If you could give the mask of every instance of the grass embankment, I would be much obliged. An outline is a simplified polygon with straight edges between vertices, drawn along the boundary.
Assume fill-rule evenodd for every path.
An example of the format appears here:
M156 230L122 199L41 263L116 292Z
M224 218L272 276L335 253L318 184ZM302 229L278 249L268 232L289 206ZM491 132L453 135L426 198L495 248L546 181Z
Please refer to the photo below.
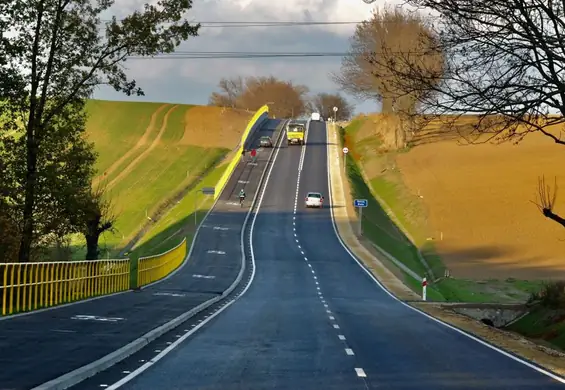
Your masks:
M134 246L132 258L155 254L168 250L177 244L185 237L191 240L194 229L194 213L203 216L212 204L211 200L198 193L203 186L213 186L227 165L217 166L237 143L252 113L211 107L154 103L136 103L92 100L88 102L89 120L87 126L87 134L94 143L99 156L96 166L99 176L95 182L105 185L117 218L115 234L108 233L101 236L101 246L105 248L103 257L116 257L124 247ZM74 258L79 259L84 258L84 243L76 238Z
M350 150L347 163L347 171L353 197L368 199L370 205L363 210L363 231L366 238L398 259L416 274L430 278L426 267L420 258L423 258L435 277L435 281L428 289L428 300L459 302L496 302L505 303L526 301L531 293L539 289L541 281L518 280L510 278L502 280L486 277L479 280L449 277L443 279L446 268L436 249L437 238L431 237L426 210L418 193L414 193L404 184L396 162L398 156L411 151L387 152L382 151L382 143L378 136L366 137L359 142L359 134L366 119L362 117L354 120L342 132L342 141ZM400 270L406 284L416 292L421 293L421 280L417 280Z
M532 298L536 303L532 310L526 315L514 323L508 326L507 329L521 334L530 338L541 344L545 344L549 346L556 347L565 353L565 282L554 282L549 284L545 284L542 290L538 293L532 294Z

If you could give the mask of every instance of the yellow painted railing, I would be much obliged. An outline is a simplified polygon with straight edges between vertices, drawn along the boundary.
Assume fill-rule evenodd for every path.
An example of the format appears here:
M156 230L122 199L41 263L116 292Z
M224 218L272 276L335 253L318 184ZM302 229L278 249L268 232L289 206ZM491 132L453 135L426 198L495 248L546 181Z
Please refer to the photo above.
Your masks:
M221 193L232 174L241 158L242 150L249 135L251 130L255 126L257 122L264 114L269 112L269 109L267 105L264 105L258 110L256 112L249 122L247 126L242 135L241 139L240 144L236 152L231 161L218 182L215 187L214 199L217 199Z
M167 276L181 265L185 258L187 253L187 248L186 237L181 243L172 249L164 253L157 255L139 258L138 265L137 286L140 287L150 284Z
M49 307L97 296L128 290L130 286L130 260L125 258L120 260L110 260L55 262L7 263L0 263L0 294L2 302L2 315L7 315Z

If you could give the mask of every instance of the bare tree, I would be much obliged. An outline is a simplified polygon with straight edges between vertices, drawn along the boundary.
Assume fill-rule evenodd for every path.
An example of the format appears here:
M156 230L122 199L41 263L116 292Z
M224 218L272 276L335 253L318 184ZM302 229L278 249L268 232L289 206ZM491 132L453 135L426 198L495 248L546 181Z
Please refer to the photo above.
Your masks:
M562 217L554 213L553 211L557 197L557 192L558 188L556 178L555 180L553 188L545 182L545 177L543 176L538 178L538 182L537 199L534 203L545 217L550 219L565 227L565 218Z
M99 238L105 232L114 232L114 228L117 217L113 210L111 201L105 197L105 189L104 185L92 188L83 195L82 200L79 204L79 209L76 214L80 219L79 226L81 226L81 232L84 236L86 240L86 247L87 249L86 260L94 260L98 259L99 253Z
M562 3L533 0L515 0L512 4L499 0L491 2L471 2L464 0L407 0L410 5L432 9L440 14L431 25L435 36L439 37L436 47L432 47L429 51L445 53L447 60L441 84L434 81L435 74L424 64L415 64L407 61L408 54L398 55L396 60L403 63L393 71L398 87L419 93L419 103L425 107L427 114L455 121L460 115L477 114L478 120L467 140L471 142L505 141L510 140L518 142L531 132L540 132L559 144L565 144L559 133L550 128L565 121L565 80L562 75L565 68L565 11ZM453 114L448 118L441 114Z
M242 79L241 77L229 80L225 79L221 80L218 86L222 92L212 94L210 98L210 104L223 107L242 108L250 110L255 110L269 102L273 102L270 106L270 112L277 117L292 117L301 115L306 112L308 87L301 85L296 85L289 81L280 80L273 76L266 77L249 77Z
M536 132L561 145L565 144L560 124L565 122L565 10L563 2L533 0L495 1L439 0L407 0L407 5L427 8L439 15L430 25L438 39L437 44L431 51L444 53L447 60L445 71L439 84L434 81L434 73L424 64L410 63L408 55L396 56L396 61L401 61L403 68L389 62L389 69L393 69L399 88L415 92L428 117L442 120L446 126L456 127L458 119L464 115L474 114L477 119L462 137L469 143L500 142L509 141L519 143L527 135ZM539 198L536 203L544 216L564 226L563 218L553 213L555 195L545 183L545 179L540 179Z
M338 120L349 120L353 113L353 106L340 94L318 93L311 101L311 106L313 110L318 112L325 118L335 118ZM334 114L333 108L338 107L338 111Z
M412 91L406 91L402 84L395 80L396 75L390 68L395 59L395 53L413 53L411 61L424 61L437 71L443 69L443 59L437 52L428 51L428 46L434 46L430 31L418 13L407 11L397 8L386 7L380 10L374 10L371 18L359 24L351 40L351 47L347 56L343 59L340 73L333 75L333 79L345 91L359 98L376 100L382 103L382 113L390 113L404 111L410 112L414 111L418 100Z
M238 100L244 91L245 89L245 82L242 77L238 77L229 79L223 77L218 84L218 88L219 88L221 92L214 92L210 97L209 101L209 105L215 106L236 108L238 105Z

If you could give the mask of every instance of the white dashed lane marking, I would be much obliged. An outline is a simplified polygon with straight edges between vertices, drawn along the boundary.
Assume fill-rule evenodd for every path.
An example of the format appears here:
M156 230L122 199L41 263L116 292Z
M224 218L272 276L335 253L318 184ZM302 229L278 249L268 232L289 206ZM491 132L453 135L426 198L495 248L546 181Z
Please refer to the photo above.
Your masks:
M318 295L328 315L329 321L335 322L335 318L332 313L321 292L317 276L315 275L315 271L305 255L305 253L299 243L296 226L296 217L298 202L300 191L300 183L303 158L304 158L305 146L303 146L303 149L297 178L295 200L293 214L293 233L298 247L312 273L315 283ZM358 377L366 378L366 374L362 368L355 368L355 371ZM350 348L345 348L346 355L353 356L355 352ZM338 335L339 340L344 341L346 340L345 336L341 334ZM339 325L333 322L333 329L340 329Z
M355 371L358 377L362 377L365 378L366 376L366 375L363 369L361 368L355 368Z

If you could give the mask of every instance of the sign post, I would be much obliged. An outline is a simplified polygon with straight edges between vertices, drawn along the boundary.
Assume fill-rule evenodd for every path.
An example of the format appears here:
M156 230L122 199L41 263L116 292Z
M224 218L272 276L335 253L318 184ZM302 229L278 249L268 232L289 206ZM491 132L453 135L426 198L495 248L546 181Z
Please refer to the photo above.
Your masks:
M210 195L214 196L215 194L215 188L213 187L203 187L201 191L203 195ZM197 207L198 191L195 196L195 206L194 210L195 228L197 225Z
M345 146L342 150L344 154L344 173L346 173L347 153L348 155L349 149L346 147Z
M425 276L422 281L422 297L423 301L426 301L427 297L427 279Z
M337 115L338 107L334 106L333 108L334 116L334 123L337 122Z
M367 207L368 203L367 199L355 199L354 201L354 205L357 209L358 208L359 218L359 222L358 233L360 237L362 234L362 219L363 217L362 212L363 208Z

